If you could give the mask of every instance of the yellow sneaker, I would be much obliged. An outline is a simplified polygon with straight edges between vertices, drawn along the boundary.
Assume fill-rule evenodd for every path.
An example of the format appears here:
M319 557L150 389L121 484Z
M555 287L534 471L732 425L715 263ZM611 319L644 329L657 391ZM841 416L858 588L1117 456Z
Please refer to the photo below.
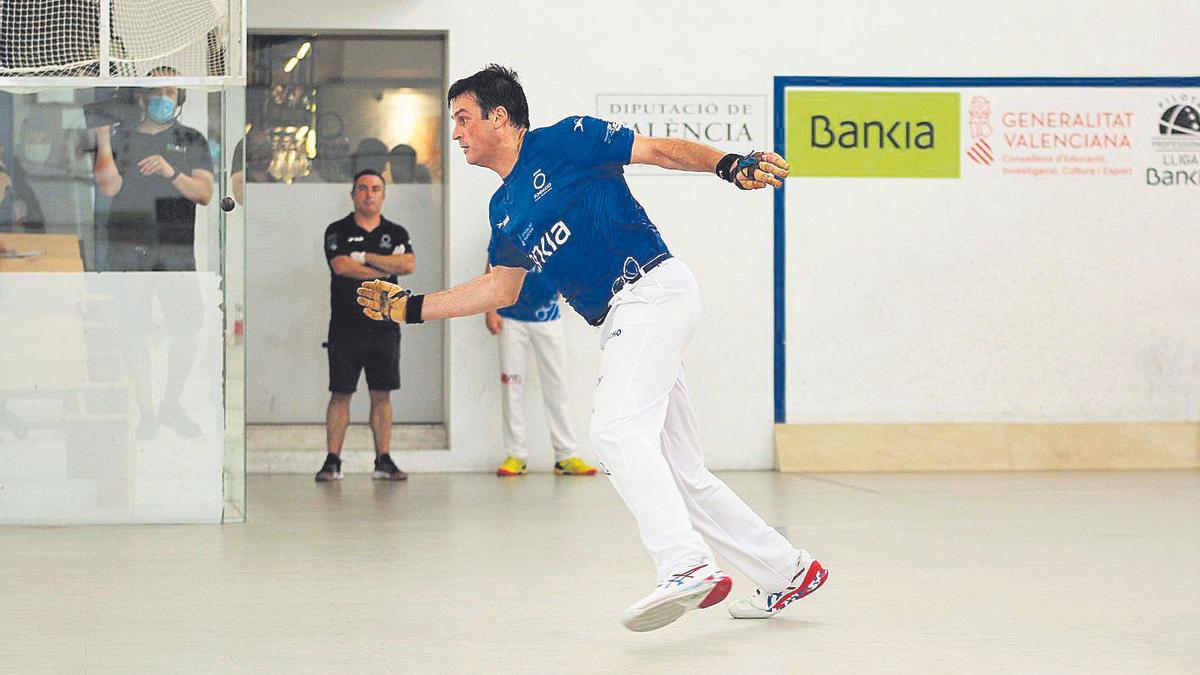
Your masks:
M555 464L553 472L557 475L584 475L591 476L597 474L597 469L584 461L578 457L570 457Z
M527 466L525 461L515 457L509 456L496 471L496 476L512 476L523 475L527 473Z

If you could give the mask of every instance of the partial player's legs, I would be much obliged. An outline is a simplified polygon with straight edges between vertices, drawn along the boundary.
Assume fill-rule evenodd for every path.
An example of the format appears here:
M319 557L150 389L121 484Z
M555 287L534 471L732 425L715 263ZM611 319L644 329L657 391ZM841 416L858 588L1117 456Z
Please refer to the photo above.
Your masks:
M712 553L691 524L689 513L661 449L661 436L669 402L669 396L679 370L682 352L691 336L698 299L665 292L651 284L659 274L645 277L635 289L627 289L615 303L602 330L603 349L591 424L592 445L616 489L637 520L643 543L656 563L659 582L692 564L712 561ZM667 263L654 271L660 273L672 264Z
M725 598L731 583L728 576L715 567L711 551L695 529L660 444L671 391L678 373L682 354L692 334L699 309L699 297L689 271L680 263L667 263L619 295L602 330L603 353L591 427L594 448L617 491L635 517L643 542L657 566L658 585L653 592L626 610L621 622L633 631L653 630L672 622L688 610L710 606Z
M381 390L371 389L369 392L371 401L370 412L370 420L376 456L372 477L377 480L407 480L407 474L396 465L390 454L390 439L392 424L391 390Z
M326 423L327 445L327 456L321 468L315 476L316 482L324 482L341 480L342 476L340 456L346 431L348 427L350 418L350 403L353 392L343 392L333 391L327 407ZM331 362L334 357L331 344Z
M768 611L767 605L756 611L742 600L729 610L737 618L766 617L817 588L825 579L828 572L805 551L798 550L739 498L731 489L704 466L695 415L690 403L684 372L682 367L671 393L663 434L663 451L696 527L717 552L752 579L762 589L758 596L747 600L775 598L770 604L778 606Z
M390 453L390 439L392 424L391 392L400 388L399 358L401 334L384 333L364 333L359 339L361 357L370 396L370 420L376 456L372 475L373 479L400 481L407 479L407 474L396 465Z
M790 577L789 570L800 552L744 503L726 484L711 473L704 465L695 416L689 400L685 377L682 367L670 393L667 413L662 437L663 449L673 476L689 509L693 524L720 554L759 585L773 590L785 586Z
M152 305L153 291L140 283L126 292L125 301L116 304L118 326L123 339L120 341L123 359L128 374L134 385L135 400L139 410L138 438L147 439L156 437L159 427L157 411L152 398L152 382L150 370L149 339L152 323Z
M184 437L199 437L203 430L186 414L181 402L184 389L194 364L200 335L205 320L202 293L198 281L193 274L182 283L171 286L174 290L171 297L165 297L161 291L157 293L169 338L168 368L166 385L158 413L159 422Z
M544 404L552 444L555 454L555 473L561 475L595 475L596 469L576 456L578 444L571 425L568 403L569 399L566 377L566 342L561 320L529 323L530 343L537 360Z
M527 351L530 345L529 323L515 320L505 320L499 335L499 349L503 428L502 441L507 457L497 471L498 476L514 476L526 473L528 453L526 447L524 415L524 386L528 357Z
M331 332L326 346L329 370L329 388L331 396L327 409L326 421L327 455L315 478L317 482L341 481L342 475L340 456L350 419L350 402L362 372L362 366L352 337Z

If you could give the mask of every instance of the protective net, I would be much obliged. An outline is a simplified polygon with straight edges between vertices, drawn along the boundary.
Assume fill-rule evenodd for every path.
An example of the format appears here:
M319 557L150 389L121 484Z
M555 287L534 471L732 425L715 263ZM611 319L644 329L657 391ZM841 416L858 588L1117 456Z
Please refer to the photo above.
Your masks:
M240 3L232 0L0 0L0 77L85 77L116 78L143 77L156 67L170 67L181 77L224 77L236 74L232 36L237 35L240 25ZM103 11L102 1L108 1L107 12Z

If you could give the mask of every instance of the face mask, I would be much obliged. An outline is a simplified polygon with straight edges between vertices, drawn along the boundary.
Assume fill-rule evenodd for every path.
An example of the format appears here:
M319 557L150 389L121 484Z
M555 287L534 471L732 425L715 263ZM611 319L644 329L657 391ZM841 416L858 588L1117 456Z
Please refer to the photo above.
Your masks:
M51 153L52 146L48 143L26 143L23 148L23 154L25 159L29 162L35 164L45 164Z
M148 117L153 121L160 124L168 122L174 118L176 105L171 98L163 96L153 96L148 99L146 106L146 112Z

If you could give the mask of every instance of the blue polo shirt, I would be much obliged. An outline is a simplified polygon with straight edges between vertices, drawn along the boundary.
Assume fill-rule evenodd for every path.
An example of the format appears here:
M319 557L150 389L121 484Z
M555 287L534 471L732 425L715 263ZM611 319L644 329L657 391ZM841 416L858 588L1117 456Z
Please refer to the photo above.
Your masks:
M584 319L597 326L605 317L610 299L624 283L641 274L641 267L670 256L668 248L643 208L630 193L622 169L630 160L634 136L632 129L591 117L569 117L554 125L526 132L516 164L491 199L489 210L492 232L489 248L490 264L540 271Z
M560 315L558 303L558 290L544 274L535 271L531 271L526 274L519 298L513 305L497 310L500 316L510 319L529 322L544 322L556 320Z

